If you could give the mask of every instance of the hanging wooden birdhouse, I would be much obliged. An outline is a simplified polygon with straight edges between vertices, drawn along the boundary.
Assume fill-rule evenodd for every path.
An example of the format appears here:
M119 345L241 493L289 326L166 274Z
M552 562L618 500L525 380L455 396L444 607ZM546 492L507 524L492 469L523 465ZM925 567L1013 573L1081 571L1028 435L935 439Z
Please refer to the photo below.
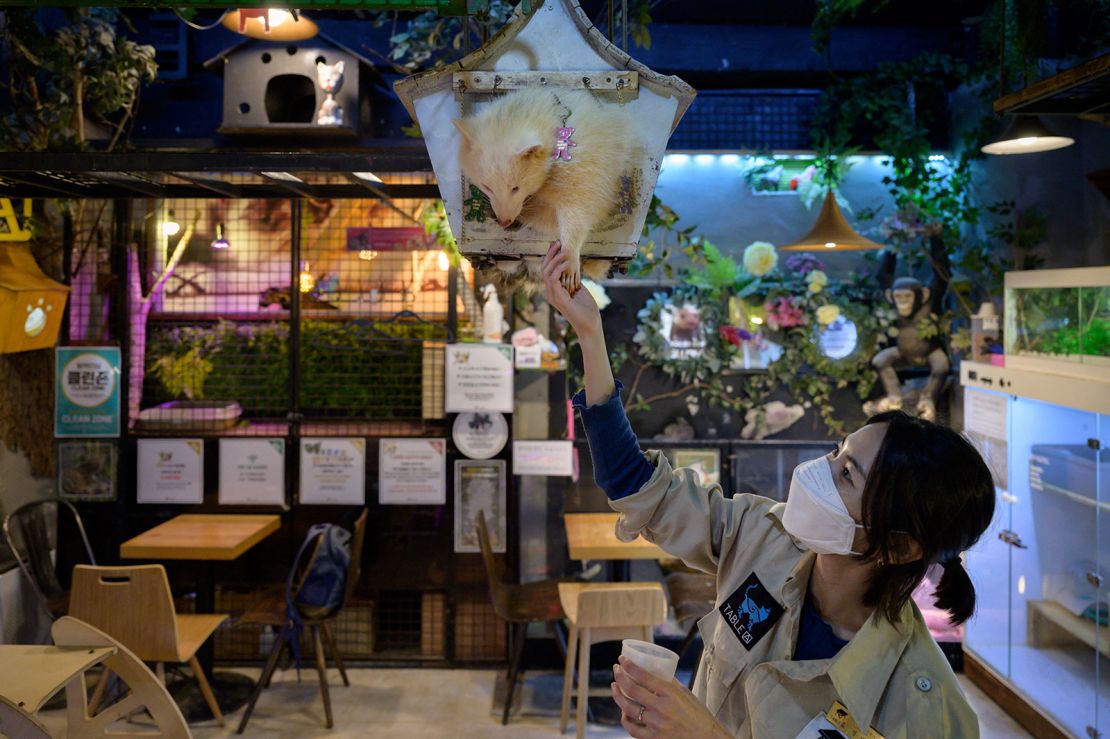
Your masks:
M13 353L52 347L56 342L70 288L49 278L41 271L26 245L0 245L0 353Z
M630 57L595 28L575 0L545 0L528 16L518 7L510 23L481 48L453 64L408 77L395 84L395 90L424 135L450 225L462 253L479 267L496 265L512 270L523 261L535 282L537 265L553 241L562 241L564 249L581 258L585 273L594 277L635 255L668 140L696 92L678 77L659 75Z

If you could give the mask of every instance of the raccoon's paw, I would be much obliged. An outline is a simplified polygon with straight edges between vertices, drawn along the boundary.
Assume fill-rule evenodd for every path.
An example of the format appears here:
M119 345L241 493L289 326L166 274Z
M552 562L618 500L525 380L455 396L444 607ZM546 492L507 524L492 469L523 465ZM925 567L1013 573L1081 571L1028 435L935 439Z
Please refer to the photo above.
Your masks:
M568 293L573 297L582 288L581 277L581 268L578 266L568 266L564 271L560 279L561 283Z

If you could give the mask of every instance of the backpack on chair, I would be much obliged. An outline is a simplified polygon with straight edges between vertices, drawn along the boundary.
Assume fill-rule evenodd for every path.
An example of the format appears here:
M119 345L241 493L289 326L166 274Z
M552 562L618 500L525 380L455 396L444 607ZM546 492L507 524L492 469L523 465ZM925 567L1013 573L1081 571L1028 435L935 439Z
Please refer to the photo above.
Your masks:
M349 543L352 534L341 526L333 524L318 524L311 527L295 559L287 581L286 594L286 633L293 648L298 670L300 665L299 638L304 626L304 618L316 619L325 617L339 609L343 604L348 570L351 558ZM298 573L302 573L299 584L294 583ZM307 555L309 559L302 569L302 562Z

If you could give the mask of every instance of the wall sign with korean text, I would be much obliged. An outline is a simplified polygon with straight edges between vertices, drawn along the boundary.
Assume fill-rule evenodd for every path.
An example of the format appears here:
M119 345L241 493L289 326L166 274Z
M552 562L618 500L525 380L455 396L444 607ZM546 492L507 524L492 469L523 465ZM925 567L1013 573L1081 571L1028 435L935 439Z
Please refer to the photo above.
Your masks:
M303 504L361 505L365 504L365 438L303 438L301 442L300 459L300 479L299 502Z
M138 439L137 499L140 504L199 504L203 502L203 443L201 439Z
M508 345L467 343L446 345L446 378L445 409L447 413L476 412L491 412L512 413L514 408L514 380L513 347Z
M446 503L446 439L401 439L384 438L379 441L379 503L384 504L418 504L441 505Z
M120 374L121 356L119 347L58 347L56 351L56 368L55 437L120 437Z
M219 439L219 480L218 497L220 505L235 504L283 505L285 501L285 440L280 438L267 439Z

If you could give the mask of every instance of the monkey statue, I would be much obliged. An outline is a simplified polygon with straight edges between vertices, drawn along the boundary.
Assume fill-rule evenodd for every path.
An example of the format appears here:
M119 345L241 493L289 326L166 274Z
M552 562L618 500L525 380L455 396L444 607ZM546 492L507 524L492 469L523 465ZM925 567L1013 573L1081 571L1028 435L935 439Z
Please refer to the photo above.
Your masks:
M887 301L892 304L897 314L895 325L898 333L894 344L878 352L871 362L878 371L886 396L864 404L864 411L869 415L889 410L902 409L903 399L902 388L896 372L896 366L929 367L929 376L916 407L917 415L928 420L935 420L938 396L950 368L948 353L940 337L922 338L917 325L933 314L940 315L949 275L949 262L941 239L935 235L929 238L933 276L931 286L925 286L917 278L905 277L893 279L897 257L893 252L885 252L879 271L878 280Z

